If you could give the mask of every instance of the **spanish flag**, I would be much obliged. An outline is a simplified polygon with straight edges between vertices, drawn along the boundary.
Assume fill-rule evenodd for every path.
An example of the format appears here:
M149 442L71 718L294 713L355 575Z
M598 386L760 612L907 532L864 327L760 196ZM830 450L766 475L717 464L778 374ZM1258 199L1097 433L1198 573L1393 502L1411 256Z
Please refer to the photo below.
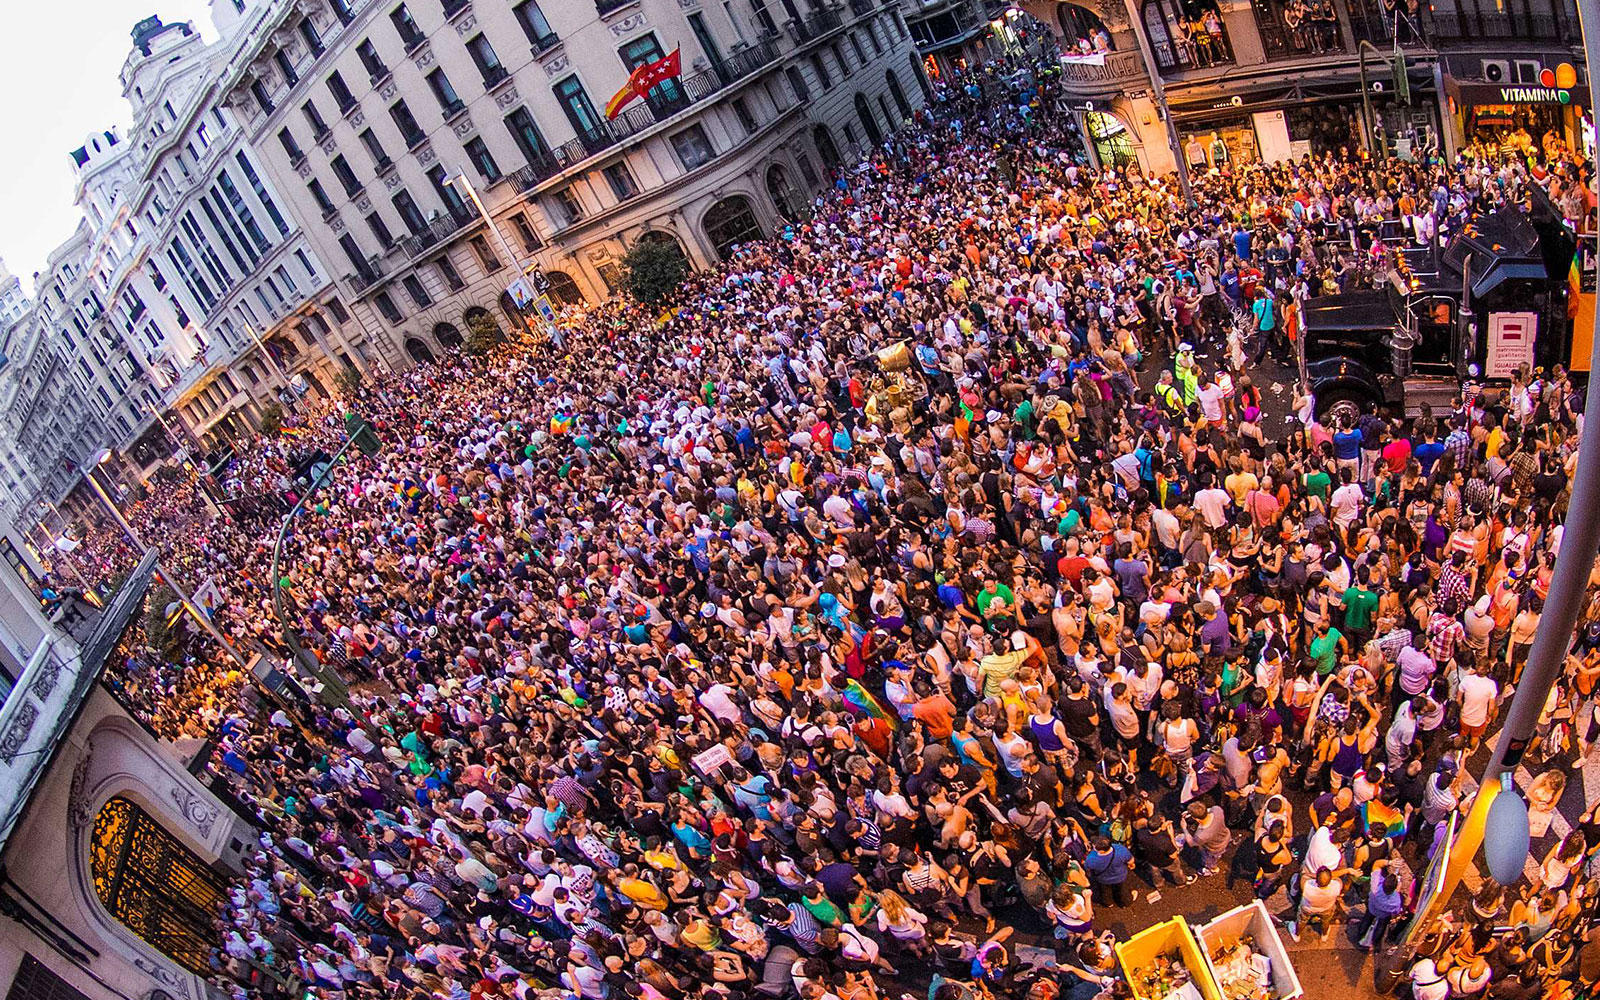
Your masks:
M613 119L634 100L645 97L650 91L663 82L679 76L681 72L681 47L660 59L635 67L624 85L608 102L605 113L608 120Z

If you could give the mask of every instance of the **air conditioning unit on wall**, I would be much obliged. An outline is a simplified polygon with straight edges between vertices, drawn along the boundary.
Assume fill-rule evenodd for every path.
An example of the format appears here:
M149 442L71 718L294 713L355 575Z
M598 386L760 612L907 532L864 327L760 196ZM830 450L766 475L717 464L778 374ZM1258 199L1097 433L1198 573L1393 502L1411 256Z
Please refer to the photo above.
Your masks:
M1482 79L1491 83L1510 83L1513 79L1513 70L1510 61L1505 59L1482 59L1480 71Z

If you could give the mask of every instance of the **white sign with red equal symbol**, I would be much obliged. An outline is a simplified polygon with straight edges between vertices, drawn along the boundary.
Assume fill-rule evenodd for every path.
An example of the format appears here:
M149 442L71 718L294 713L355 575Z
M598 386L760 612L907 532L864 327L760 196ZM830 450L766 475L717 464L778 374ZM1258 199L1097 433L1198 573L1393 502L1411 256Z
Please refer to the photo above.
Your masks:
M1485 377L1497 379L1510 379L1524 363L1531 368L1534 361L1534 347L1538 323L1537 313L1532 312L1501 312L1490 315Z

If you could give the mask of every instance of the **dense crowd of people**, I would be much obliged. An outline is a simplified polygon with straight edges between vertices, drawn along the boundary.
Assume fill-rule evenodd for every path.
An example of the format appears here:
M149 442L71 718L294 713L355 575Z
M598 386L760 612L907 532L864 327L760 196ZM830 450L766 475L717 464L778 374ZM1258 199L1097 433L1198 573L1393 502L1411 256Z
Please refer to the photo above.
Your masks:
M1593 212L1591 165L1317 159L1206 172L1186 205L1173 180L1086 168L1070 121L1041 94L961 81L779 233L688 279L665 314L615 302L566 316L559 337L369 377L355 400L300 411L298 439L264 442L234 473L298 500L294 451L343 441L345 405L367 417L383 442L372 457L353 450L290 530L280 579L269 570L277 516L267 508L173 531L152 516L139 529L187 555L226 591L215 620L240 641L280 649L271 599L283 595L299 642L352 685L348 703L261 695L217 656L134 662L144 711L170 736L218 737L213 767L262 818L265 832L218 920L217 976L240 996L270 995L294 979L315 997L867 1000L926 987L932 1000L1128 996L1102 916L1150 891L1208 879L1269 902L1289 936L1338 932L1371 949L1397 934L1449 816L1471 798L1464 763L1492 730L1536 631L1568 498L1582 400L1563 371L1537 371L1410 422L1372 414L1326 426L1309 395L1250 375L1294 336L1296 302L1371 279L1384 220L1426 240L1541 188L1582 226ZM1405 977L1415 998L1577 996L1600 976L1594 876L1600 821L1591 811L1538 857L1519 888L1483 887L1436 928ZM1532 755L1540 772L1585 759L1595 737L1600 601L1592 602Z

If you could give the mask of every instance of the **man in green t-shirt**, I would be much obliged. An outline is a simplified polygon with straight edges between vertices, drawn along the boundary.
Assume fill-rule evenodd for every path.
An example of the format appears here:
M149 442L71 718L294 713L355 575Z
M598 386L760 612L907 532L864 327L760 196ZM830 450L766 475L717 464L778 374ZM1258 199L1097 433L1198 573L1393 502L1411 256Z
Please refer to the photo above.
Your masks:
M1370 573L1368 566L1357 567L1357 580L1341 594L1340 600L1345 609L1344 632L1350 636L1356 645L1363 645L1365 637L1370 636L1375 613L1379 604L1379 596L1369 589Z
M1002 614L1011 612L1014 607L1013 592L1010 587L992 578L985 581L984 587L976 597L976 602L980 615L987 621Z
M1341 632L1329 623L1323 622L1317 628L1317 634L1308 647L1308 657L1315 665L1319 678L1324 678L1331 674L1338 664L1338 658L1342 648L1347 650L1348 646Z
M1319 467L1303 476L1303 484L1310 495L1317 497L1325 504L1329 498L1332 481L1331 476L1323 469Z

